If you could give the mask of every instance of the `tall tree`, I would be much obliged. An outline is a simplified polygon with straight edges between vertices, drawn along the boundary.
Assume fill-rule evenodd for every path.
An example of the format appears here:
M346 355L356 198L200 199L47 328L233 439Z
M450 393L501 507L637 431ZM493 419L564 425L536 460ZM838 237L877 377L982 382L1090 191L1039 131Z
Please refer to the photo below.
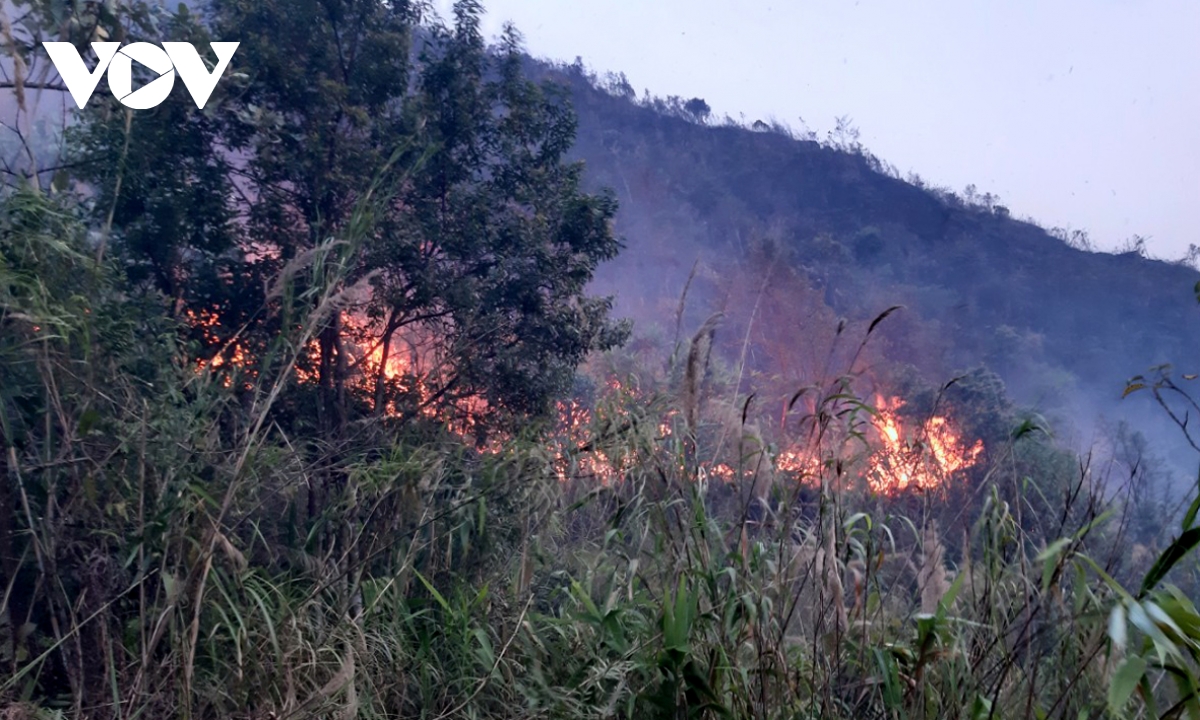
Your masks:
M582 166L563 162L574 138L575 122L562 92L553 86L540 87L522 77L519 38L509 27L498 50L489 53L479 32L477 3L458 3L454 29L434 27L424 43L419 88L413 104L430 155L400 203L397 230L380 240L366 257L366 271L376 273L369 313L386 354L397 338L416 350L405 361L407 387L420 386L421 392L411 398L410 411L435 406L478 410L480 403L519 416L544 412L550 398L566 389L575 365L593 347L610 347L621 339L622 329L608 322L608 300L587 297L584 289L599 261L613 257L619 246L609 227L617 205L610 195L591 196L580 191ZM383 408L389 395L386 357L375 365L375 409Z
M99 102L79 143L89 168L119 168L86 175L99 189L99 207L111 207L114 234L146 278L196 312L218 312L226 329L250 326L244 336L265 344L280 319L264 312L263 279L344 230L352 208L379 173L389 173L395 194L356 258L349 282L370 289L328 320L317 341L310 371L318 386L317 415L321 429L335 434L359 410L433 416L480 429L546 412L587 351L619 343L625 328L609 320L609 300L587 296L586 287L598 263L615 255L620 246L611 229L615 200L581 191L581 167L564 159L574 139L575 121L563 89L524 78L518 34L509 27L497 48L488 48L480 31L481 4L467 0L456 3L450 25L422 16L420 3L361 0L293 0L286 2L214 1L199 25L183 11L170 26L190 40L237 39L241 44L218 92L202 113L180 92L153 112L136 115L137 147L132 149L127 115ZM172 128L187 128L187 138L172 142Z
M342 233L351 209L396 148L413 137L413 116L407 109L410 92L411 39L419 17L415 6L407 2L379 3L372 0L301 0L294 2L266 3L237 0L213 2L210 20L215 34L241 41L234 65L249 77L245 89L222 114L224 139L237 157L240 190L244 196L243 245L253 249L254 274L268 274L327 239ZM317 338L318 353L313 371L319 386L317 415L326 434L344 426L348 411L347 384L353 362L343 315L333 314Z

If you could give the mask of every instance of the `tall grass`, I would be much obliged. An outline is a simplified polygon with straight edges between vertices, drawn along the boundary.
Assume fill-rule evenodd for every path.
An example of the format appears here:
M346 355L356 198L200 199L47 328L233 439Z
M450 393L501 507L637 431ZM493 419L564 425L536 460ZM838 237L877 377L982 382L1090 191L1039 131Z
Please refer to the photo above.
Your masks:
M734 412L706 397L707 358L715 320L699 329L676 386L601 397L586 438L556 438L534 430L484 454L453 436L372 428L372 442L334 456L311 453L312 439L291 437L273 420L272 407L292 387L295 359L347 291L346 257L372 220L367 201L347 233L291 266L273 296L295 329L228 387L210 371L198 373L154 298L135 295L90 251L84 225L67 203L29 191L6 197L0 245L0 357L3 363L3 601L0 612L2 718L601 718L1200 717L1196 692L1200 618L1182 587L1195 588L1196 503L1186 512L1177 538L1129 585L1109 550L1122 506L1084 474L1060 495L1037 478L996 471L977 482L972 520L951 530L938 522L936 497L905 505L876 497L854 480L870 409L847 374L813 386L804 442L821 461L807 483L781 472L741 398ZM1025 427L997 455L996 467L1016 467L1033 452ZM721 483L705 469L716 453L725 453L740 482ZM588 476L598 463L616 470L611 483Z

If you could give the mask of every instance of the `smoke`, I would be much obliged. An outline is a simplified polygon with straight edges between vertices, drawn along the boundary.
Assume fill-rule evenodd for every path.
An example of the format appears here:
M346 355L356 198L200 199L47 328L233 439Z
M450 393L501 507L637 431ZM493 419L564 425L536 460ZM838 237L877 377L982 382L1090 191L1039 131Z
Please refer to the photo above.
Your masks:
M757 385L738 388L770 399L842 370L871 373L899 365L912 366L929 384L937 386L966 369L983 365L999 373L1015 405L1047 417L1059 445L1093 458L1113 458L1121 432L1141 431L1142 466L1155 465L1175 493L1193 486L1198 458L1179 429L1146 392L1122 398L1126 379L1162 362L1187 363L1200 355L1200 312L1189 292L1200 276L1190 269L1139 257L1088 253L1069 247L1036 226L888 176L860 157L772 133L697 124L595 88L587 78L567 72L580 122L576 151L593 190L611 188L620 202L616 228L627 246L617 259L599 268L592 290L615 296L615 312L635 321L635 338L669 347L679 299L688 288L681 326L689 334L714 312L726 314L714 356L737 366L745 340L746 373ZM907 308L886 321L854 368L845 367L847 338L880 311L896 303Z

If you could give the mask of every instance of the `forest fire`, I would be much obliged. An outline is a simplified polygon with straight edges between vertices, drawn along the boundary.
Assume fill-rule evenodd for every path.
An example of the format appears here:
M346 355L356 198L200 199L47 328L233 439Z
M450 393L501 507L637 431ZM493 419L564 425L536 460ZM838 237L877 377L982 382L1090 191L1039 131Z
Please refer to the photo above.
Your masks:
M369 321L352 313L342 313L342 323L349 339L352 373L350 383L383 404L380 413L390 417L402 416L404 412L397 404L397 397L405 397L410 404L407 411L444 421L449 429L465 438L474 436L488 410L488 403L481 395L473 394L453 398L445 397L438 403L438 398L451 382L445 377L446 363L439 360L440 339L428 328L414 324L397 331L386 341L378 339ZM498 447L499 438L493 437L486 442L489 447ZM380 383L388 386L388 392L380 392Z
M442 403L449 412L440 412L433 407L434 388L445 381L438 374L439 365L430 347L435 345L414 326L394 334L387 346L376 337L368 320L356 313L343 311L339 317L343 335L339 351L346 354L346 383L366 396L385 403L380 413L394 418L403 414L395 398L402 395L409 400L416 412L430 418L437 417L446 420L451 429L465 436L470 434L487 409L485 400L477 396L460 397ZM186 310L185 321L199 334L201 343L212 356L198 359L195 366L197 372L216 371L222 375L221 382L228 388L233 383L228 371L235 369L254 377L254 361L245 345L237 340L224 341L218 333L222 319L216 310ZM317 337L309 340L292 370L299 384L316 384L320 382L321 348ZM387 385L387 392L378 392L380 382Z
M954 473L975 466L985 449L981 440L969 445L945 416L934 415L913 429L907 429L902 424L897 411L905 404L902 399L894 397L888 399L877 396L876 407L878 414L872 421L881 445L870 457L867 481L872 490L883 495L893 495L912 489L927 490L944 489L946 482Z
M221 326L220 315L215 311L202 308L198 310L187 309L185 317L190 326L199 332L202 342L205 346L217 350L210 359L201 358L196 361L196 371L200 372L207 368L213 369L235 367L243 370L247 363L247 349L238 341L223 341L216 331ZM227 387L231 387L232 378L225 374L221 381Z
M821 460L809 453L796 449L788 449L779 453L775 460L776 469L795 474L801 483L814 485L819 484L819 480L823 467Z
M594 449L583 452L578 451L582 447L588 447L592 432L593 412L576 400L556 402L557 419L556 431L559 441L554 453L555 474L560 483L575 478L583 478L605 485L611 485L619 479L624 458L613 459Z
M858 476L864 478L871 491L884 495L898 495L906 492L944 490L953 475L978 464L985 448L981 440L970 443L946 415L933 415L921 422L902 417L900 410L907 404L899 397L876 396L869 440L873 446ZM406 397L410 412L445 422L448 429L466 438L474 436L481 418L488 412L486 401L476 395L459 398L438 410L428 401L440 379L420 334L393 338L389 348L373 337L368 322L350 313L342 313L350 372L348 383L385 404L380 413L394 418L403 414L395 398ZM559 401L555 434L560 440L556 463L558 479L585 478L604 484L616 483L634 457L613 457L593 445L591 436L595 411L576 400ZM200 333L205 344L217 350L210 358L197 360L197 371L210 370L247 369L247 351L236 341L222 343L216 332L220 317L211 310L187 311L187 321ZM783 449L774 458L774 467L803 485L821 486L827 463L809 448L794 446ZM715 458L699 467L704 477L728 483L736 481L740 473L730 465ZM295 370L299 383L317 383L318 346L315 339L310 341L306 359ZM637 396L641 393L611 377L601 385L601 394L613 398L623 395ZM663 441L672 439L674 411L656 421L657 439ZM498 451L503 439L492 433L483 449ZM378 384L386 383L387 393L382 392ZM228 386L231 378L226 374L222 381Z
M867 439L870 449L865 459L865 468L848 476L864 478L868 488L874 493L893 496L912 491L943 491L954 474L974 466L980 461L984 448L981 439L969 444L947 416L934 415L921 422L902 418L900 411L906 403L899 397L886 398L876 395L874 402L875 412L871 417ZM822 485L824 476L833 465L803 446L793 446L780 451L774 458L775 469L787 474L800 484L815 487Z

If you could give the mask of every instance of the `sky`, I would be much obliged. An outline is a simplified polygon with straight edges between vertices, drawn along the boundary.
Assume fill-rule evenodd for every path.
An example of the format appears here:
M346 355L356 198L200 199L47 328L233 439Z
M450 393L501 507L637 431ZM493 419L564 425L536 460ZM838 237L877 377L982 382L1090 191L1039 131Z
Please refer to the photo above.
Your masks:
M578 56L596 73L623 72L638 93L705 98L718 118L725 114L748 121L774 119L799 130L803 124L823 137L842 115L852 119L866 148L907 175L913 171L929 183L960 191L969 184L998 196L1016 217L1030 217L1043 226L1086 230L1098 249L1120 248L1134 234L1146 237L1150 255L1175 260L1200 240L1200 0L792 0L486 0L485 34L497 36L506 20L515 23L533 56L571 62ZM434 5L448 18L450 1L439 0Z

